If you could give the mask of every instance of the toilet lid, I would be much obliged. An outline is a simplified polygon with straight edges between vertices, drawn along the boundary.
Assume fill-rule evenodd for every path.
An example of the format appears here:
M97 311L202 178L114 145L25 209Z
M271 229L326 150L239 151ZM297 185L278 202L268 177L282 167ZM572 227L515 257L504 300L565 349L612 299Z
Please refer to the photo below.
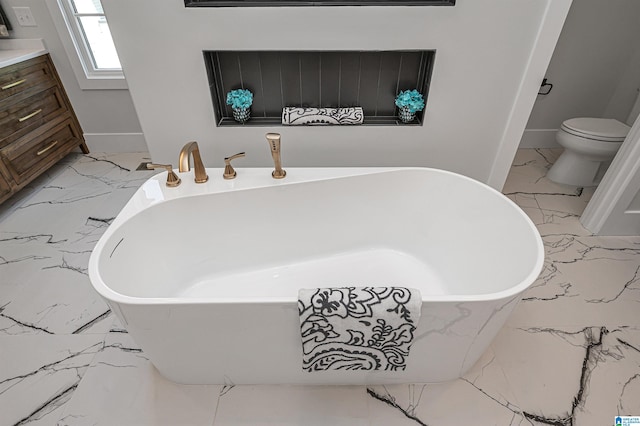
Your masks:
M623 123L614 119L592 118L574 118L564 121L561 127L566 131L573 134L587 138L605 141L612 141L616 142L623 141L631 128Z

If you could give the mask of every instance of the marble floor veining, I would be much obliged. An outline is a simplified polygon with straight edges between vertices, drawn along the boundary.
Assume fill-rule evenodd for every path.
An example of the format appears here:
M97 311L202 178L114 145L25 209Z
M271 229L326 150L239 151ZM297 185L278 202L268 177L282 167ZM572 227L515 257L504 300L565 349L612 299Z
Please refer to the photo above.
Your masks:
M138 186L155 172L134 170L147 154L73 154L0 207L0 426L9 425L373 425L549 425L592 426L613 425L615 415L640 415L640 237L598 237L580 226L579 217L594 191L556 184L543 177L560 152L547 149L519 149L503 192L533 218L543 238L546 252L545 268L482 358L463 378L448 383L358 387L348 386L188 386L175 384L161 377L88 283L87 264L92 247Z

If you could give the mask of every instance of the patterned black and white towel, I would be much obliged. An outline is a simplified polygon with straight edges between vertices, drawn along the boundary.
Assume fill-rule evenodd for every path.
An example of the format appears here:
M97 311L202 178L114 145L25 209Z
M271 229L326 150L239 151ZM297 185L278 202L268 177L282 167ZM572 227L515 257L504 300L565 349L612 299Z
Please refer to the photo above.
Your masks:
M364 119L363 109L360 107L338 108L314 108L292 107L284 107L282 114L282 125L355 125L362 124Z
M397 371L406 369L406 362L413 339L413 334L419 322L421 303L421 296L419 290L399 287L344 287L338 288L299 289L298 301L303 351L303 369L309 372L331 370L376 370Z

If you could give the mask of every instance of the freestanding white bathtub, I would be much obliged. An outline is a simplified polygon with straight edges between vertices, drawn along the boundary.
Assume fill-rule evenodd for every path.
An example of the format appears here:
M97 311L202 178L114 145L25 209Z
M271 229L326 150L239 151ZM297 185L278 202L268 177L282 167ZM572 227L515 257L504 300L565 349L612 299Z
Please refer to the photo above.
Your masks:
M181 174L183 184L176 188L165 187L166 172L156 175L141 186L97 244L90 259L89 272L92 283L162 375L176 382L194 384L380 384L441 382L459 377L477 361L542 268L544 255L541 239L533 223L515 204L490 187L458 174L427 168L322 168L314 169L288 169L285 180L272 180L270 169L240 169L236 180L223 181L221 169L208 169L209 182L195 185L191 172ZM405 371L303 371L297 300L298 288L393 285L420 289L423 298L421 315Z

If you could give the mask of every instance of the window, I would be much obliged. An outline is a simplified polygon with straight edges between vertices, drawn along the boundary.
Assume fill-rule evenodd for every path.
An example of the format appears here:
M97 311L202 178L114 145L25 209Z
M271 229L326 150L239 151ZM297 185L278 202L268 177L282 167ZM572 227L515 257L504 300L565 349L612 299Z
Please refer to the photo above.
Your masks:
M53 18L81 87L87 89L126 88L121 66L109 28L105 14L100 0L48 0L48 4L51 10Z
M72 24L77 35L83 41L86 57L90 64L92 71L103 70L121 70L120 64L102 6L99 0L67 0L70 11L74 19Z

